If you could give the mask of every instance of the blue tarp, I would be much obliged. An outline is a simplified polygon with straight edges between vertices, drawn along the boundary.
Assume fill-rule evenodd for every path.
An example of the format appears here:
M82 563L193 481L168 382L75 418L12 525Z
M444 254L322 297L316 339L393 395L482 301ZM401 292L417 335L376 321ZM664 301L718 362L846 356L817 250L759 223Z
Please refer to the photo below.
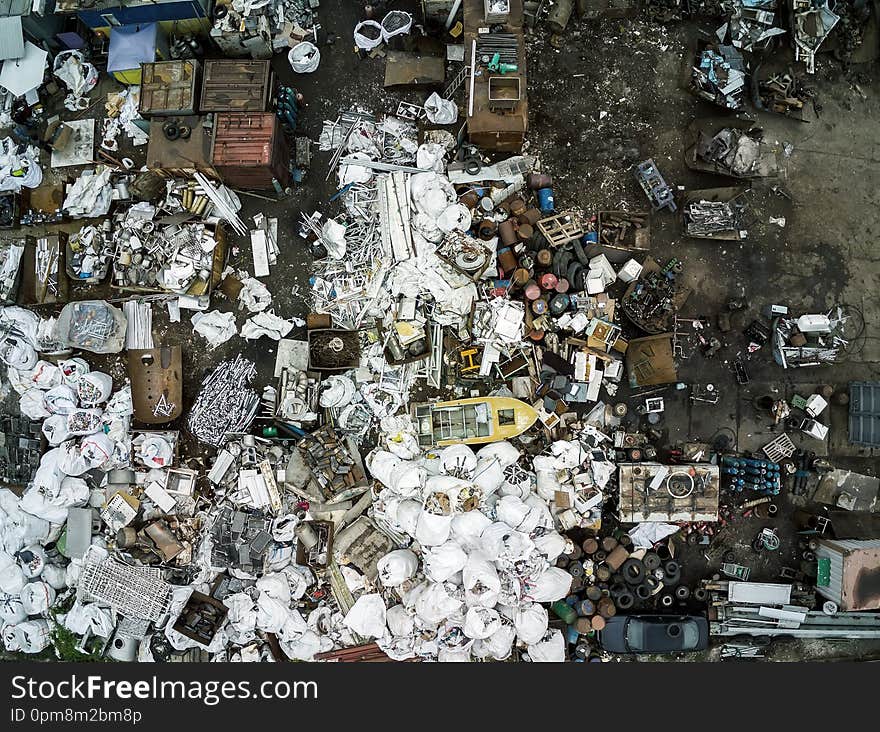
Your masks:
M123 71L140 68L141 63L147 63L155 61L159 26L157 22L144 24L115 27L111 28L107 67L108 72Z

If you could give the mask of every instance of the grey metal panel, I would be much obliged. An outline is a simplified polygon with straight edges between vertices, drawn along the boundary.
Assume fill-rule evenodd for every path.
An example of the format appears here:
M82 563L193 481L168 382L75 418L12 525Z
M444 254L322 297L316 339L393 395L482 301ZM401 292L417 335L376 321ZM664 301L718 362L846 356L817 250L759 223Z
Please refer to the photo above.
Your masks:
M17 16L11 16L9 17L0 17L0 60L13 59L20 59L24 54L24 42L21 18Z
M869 539L867 540L851 539L845 540L834 540L833 544L847 551L854 551L868 549L880 548L880 539Z
M31 11L32 4L32 0L0 0L0 17L29 15Z
M849 432L849 440L851 444L873 447L880 447L880 382L851 382L850 387Z

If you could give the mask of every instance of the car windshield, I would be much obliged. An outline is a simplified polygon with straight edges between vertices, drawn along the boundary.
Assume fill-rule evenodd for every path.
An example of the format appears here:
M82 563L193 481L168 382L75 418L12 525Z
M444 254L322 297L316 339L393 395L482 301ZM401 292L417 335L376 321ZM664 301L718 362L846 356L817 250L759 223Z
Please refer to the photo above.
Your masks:
M696 622L692 620L685 620L680 622L649 620L632 617L627 624L626 633L626 644L633 651L648 651L659 652L691 649L697 646L699 642L699 630Z

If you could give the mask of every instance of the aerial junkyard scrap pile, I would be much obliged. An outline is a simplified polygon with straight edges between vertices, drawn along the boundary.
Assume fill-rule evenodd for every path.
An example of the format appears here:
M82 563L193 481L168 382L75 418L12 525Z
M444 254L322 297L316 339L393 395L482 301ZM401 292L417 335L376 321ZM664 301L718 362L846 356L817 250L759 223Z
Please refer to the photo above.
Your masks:
M318 210L244 216L245 196L278 201L322 173L296 123L303 97L274 78L273 54L299 75L321 70L317 1L218 5L210 34L163 37L157 23L139 60L109 54L106 71L126 86L90 100L100 74L86 49L56 55L50 84L15 89L0 70L16 139L40 128L28 145L6 138L0 178L20 226L64 224L67 229L31 235L25 227L0 248L0 356L7 410L0 421L0 616L5 651L126 661L241 660L603 661L617 652L704 650L713 635L880 636L880 596L855 570L877 564L875 537L851 532L848 514L873 510L879 481L841 470L815 454L828 441L830 408L848 404L852 443L880 446L880 385L866 381L806 394L758 396L752 408L775 437L748 452L723 428L706 440L669 443L663 419L678 391L693 405L719 403L718 385L678 381L683 361L714 358L725 339L742 347L731 368L739 387L757 359L789 369L840 362L865 333L857 310L842 304L826 313L793 312L776 303L736 334L730 322L745 305L733 299L715 322L685 315L691 294L686 261L651 256L652 219L675 216L688 237L728 240L748 238L750 192L747 187L677 191L652 158L631 172L647 198L642 210L587 210L554 195L553 172L522 147L527 130L526 31L545 22L558 44L575 3L559 0L546 18L518 0L463 0L460 24L449 3L425 3L424 26L403 10L371 11L353 30L354 45L363 58L385 58L387 88L403 73L432 88L420 104L339 109L314 142L336 193ZM688 79L693 94L731 111L752 103L786 115L802 108L810 90L792 69L749 87L749 54L777 42L776 2L721 3L726 20L713 43L696 51ZM783 163L751 122L721 118L694 121L684 160L694 169L746 180L775 176ZM265 281L291 254L285 247L310 253L306 318L285 313ZM797 560L772 583L749 582L750 564L782 554L774 523L789 496L799 499ZM792 12L797 56L812 74L815 53L839 16L814 3ZM152 322L155 314L191 337L192 349L227 354L195 374L184 369L182 347ZM413 53L410 43L429 31L449 42L452 76L436 58ZM65 110L82 112L107 103L103 139ZM45 192L42 176L69 166L74 173ZM62 111L48 120L39 96L56 93ZM147 145L144 169L119 151ZM274 353L273 379L261 379L258 360ZM632 631L632 618L662 626L663 633ZM163 41L177 51L173 61L155 61ZM755 650L728 644L725 656L747 655Z

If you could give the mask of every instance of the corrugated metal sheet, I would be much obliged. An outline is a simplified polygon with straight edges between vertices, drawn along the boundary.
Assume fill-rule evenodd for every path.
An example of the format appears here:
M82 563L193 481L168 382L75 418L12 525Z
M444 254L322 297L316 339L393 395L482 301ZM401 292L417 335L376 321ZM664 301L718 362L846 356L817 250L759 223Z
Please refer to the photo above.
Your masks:
M843 553L839 550L831 547L821 542L815 553L817 558L821 558L828 559L830 563L830 569L829 582L827 586L816 586L817 593L824 597L833 601L840 606L842 604L843 568Z
M827 546L832 549L837 549L844 553L860 550L869 549L875 549L880 548L880 539L854 539L836 540L823 540L821 546Z
M849 431L849 440L851 444L873 447L880 447L880 382L852 382L850 386Z
M217 114L215 124L212 163L226 183L243 187L270 188L273 178L286 185L288 178L288 158L286 142L277 117L271 113L233 113Z
M17 16L10 17L0 17L0 60L15 59L19 59L23 57L24 53L24 42L21 18Z
M224 59L206 61L200 105L201 112L262 112L266 110L269 102L271 69L269 60L259 61Z

